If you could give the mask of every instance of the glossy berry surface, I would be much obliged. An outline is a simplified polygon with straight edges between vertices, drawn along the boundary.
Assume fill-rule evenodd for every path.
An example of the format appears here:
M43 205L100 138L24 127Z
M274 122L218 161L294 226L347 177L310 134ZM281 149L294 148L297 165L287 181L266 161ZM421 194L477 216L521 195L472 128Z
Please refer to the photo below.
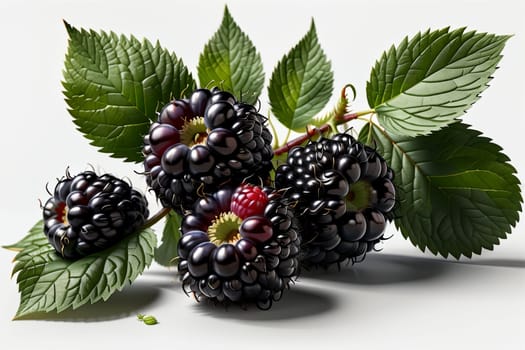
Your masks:
M288 201L281 193L265 188L244 184L236 188L230 186L224 187L215 193L198 200L190 214L184 216L181 226L182 236L178 244L179 268L184 289L194 294L198 300L205 299L222 303L255 304L262 309L269 309L273 302L280 299L283 291L298 272L298 257L301 239L295 218ZM254 199L257 204L253 208L249 205Z
M268 196L260 187L249 184L243 184L236 189L232 196L231 205L231 211L241 218L243 219L249 217L249 216L262 215L268 202Z
M287 193L298 200L296 210L300 215L299 220L302 227L305 253L305 263L316 266L327 266L349 260L353 262L362 260L383 237L387 222L392 219L392 210L395 204L395 188L393 184L393 173L384 160L374 149L362 144L347 134L337 134L330 139L322 138L318 141L311 141L305 146L296 147L290 150L286 163L281 165L276 169L275 184L277 189L287 189Z
M143 225L149 214L145 197L125 182L109 174L99 176L90 170L72 177L68 177L59 181L54 190L52 197L47 200L43 208L44 231L50 243L63 258L76 259L104 249L112 245L128 235L136 231Z
M201 193L210 193L226 183L233 186L250 181L257 183L268 180L273 152L271 145L272 137L265 124L267 119L259 114L253 106L238 102L231 93L215 88L211 90L197 89L186 99L176 99L163 107L156 122L151 125L149 132L144 138L144 168L148 185L153 189L163 206L172 208L180 213L191 209Z

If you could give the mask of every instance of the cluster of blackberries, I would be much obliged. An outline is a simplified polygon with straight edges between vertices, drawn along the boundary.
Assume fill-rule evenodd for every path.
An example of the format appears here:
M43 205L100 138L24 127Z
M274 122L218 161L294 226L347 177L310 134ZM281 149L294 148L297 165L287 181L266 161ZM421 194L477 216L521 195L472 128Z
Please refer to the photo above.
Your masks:
M386 222L390 220L395 202L394 175L382 157L373 149L360 143L348 134L339 134L290 149L286 162L273 167L272 135L266 125L266 120L254 106L240 102L230 93L215 89L197 89L186 99L175 99L163 108L144 139L144 166L147 183L164 207L172 209L182 215L181 238L174 256L178 256L178 269L184 290L197 298L223 303L254 304L263 309L269 308L282 294L299 272L300 265L326 267L346 261L359 261L383 238ZM51 243L60 254L67 258L77 258L105 248L143 225L148 215L147 204L144 197L124 182L109 175L98 176L91 171L61 180L44 208L45 230Z
M219 302L231 302L243 304L251 302L264 309L269 308L274 300L278 300L290 281L298 273L301 236L286 191L278 191L269 187L273 155L271 134L266 125L266 118L259 113L254 106L239 102L229 93L215 88L211 90L199 89L193 92L188 99L176 99L163 108L144 140L145 169L149 186L153 189L163 205L171 208L184 216L181 228L182 236L178 246L179 270L185 290L191 292L199 299L204 298Z

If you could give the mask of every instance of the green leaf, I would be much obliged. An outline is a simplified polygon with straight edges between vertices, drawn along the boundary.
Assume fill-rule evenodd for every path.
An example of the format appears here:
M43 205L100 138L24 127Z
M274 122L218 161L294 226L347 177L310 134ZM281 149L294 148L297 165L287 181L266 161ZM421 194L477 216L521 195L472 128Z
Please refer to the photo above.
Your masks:
M485 33L465 32L464 28L451 31L444 29L419 33L411 39L406 38L396 47L392 46L376 63L371 73L367 88L368 104L377 111L380 124L391 134L414 136L427 134L454 122L460 116L479 98L479 94L485 89L501 58L501 52L509 36L499 36Z
M462 123L456 123L429 135L414 138L399 136L390 136L377 126L366 125L360 133L360 140L376 146L395 172L395 183L399 202L395 212L395 223L404 236L408 238L423 251L427 248L435 254L470 257L474 254L481 254L482 248L492 250L511 230L518 221L521 208L522 198L516 172L501 148L479 132Z
M166 218L166 220L162 236L162 242L159 247L155 249L155 261L161 265L166 266L172 266L176 265L177 249L178 242L181 236L180 231L180 227L182 219L180 215L171 210Z
M31 270L37 270L43 267L44 262L61 259L59 257L49 243L43 232L44 225L43 220L39 220L31 229L27 235L22 240L15 244L19 251L13 260L16 262L12 272L12 277L18 272L24 269L24 266L31 266Z
M29 247L33 247L38 244L41 240L42 232L43 220L39 220L30 230L28 234L19 241L10 245L5 245L1 247L10 250L19 252Z
M314 22L312 19L310 30L291 51L280 60L273 72L269 86L268 91L272 112L283 125L290 129L303 132L305 127L313 122L312 118L324 108L330 98L333 88L333 74L330 64L319 43Z
M21 295L20 303L15 319L26 317L31 314L39 312L63 311L70 308L75 309L85 304L106 300L115 292L121 290L127 284L135 280L152 261L154 248L156 244L156 236L150 228L128 236L113 246L105 250L74 261L62 259L52 248L43 232L43 222L39 221L25 238L31 237L33 244L25 247L15 258L14 274L18 272L17 281Z
M263 88L264 82L264 74L261 58L254 45L247 35L243 32L234 20L229 12L226 6L220 27L206 45L200 57L198 67L198 73L201 86L206 86L212 83L232 93L246 103L254 104L257 100Z
M154 45L147 40L139 41L133 37L118 36L114 33L110 33L79 30L65 23L69 36L68 51L65 59L64 82L64 93L69 110L80 132L102 151L112 156L134 162L142 162L141 150L143 143L142 136L147 133L151 122L156 119L158 110L173 98L180 98L184 92L188 93L195 89L195 82L185 65L175 55L160 47L158 42Z

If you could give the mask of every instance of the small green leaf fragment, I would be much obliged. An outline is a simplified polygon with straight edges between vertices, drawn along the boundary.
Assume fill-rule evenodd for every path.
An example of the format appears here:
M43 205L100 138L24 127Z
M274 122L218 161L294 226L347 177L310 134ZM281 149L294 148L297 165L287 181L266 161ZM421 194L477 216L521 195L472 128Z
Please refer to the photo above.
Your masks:
M158 323L157 319L153 316L151 315L147 315L142 318L142 321L147 325L154 325L158 324Z
M302 132L306 126L313 123L312 119L327 103L332 93L333 87L333 75L330 62L327 58L319 43L313 19L309 31L278 63L273 72L268 89L268 93L273 114L285 126L290 129Z

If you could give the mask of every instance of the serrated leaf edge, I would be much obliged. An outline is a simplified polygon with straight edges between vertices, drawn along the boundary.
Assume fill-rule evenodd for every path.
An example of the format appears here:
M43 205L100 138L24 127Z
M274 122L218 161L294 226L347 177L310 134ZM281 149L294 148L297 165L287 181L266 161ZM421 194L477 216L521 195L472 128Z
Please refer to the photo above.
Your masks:
M495 47L501 47L500 53L505 43L511 36L509 35L498 35L473 31L465 32L466 26L450 31L450 27L446 27L438 30L433 30L429 29L424 32L419 32L410 39L407 35L397 46L393 45L387 50L383 52L380 59L376 60L372 70L370 79L367 81L366 88L369 105L376 110L380 124L390 132L397 134L410 136L427 135L457 121L480 97L481 93L489 86L488 82L492 79L492 75L489 75L485 84L477 86L475 95L469 103L463 104L463 108L449 116L441 117L426 118L409 113L408 108L399 108L390 104L402 95L409 95L410 90L419 84L432 80L431 76L448 67L452 66L459 60L464 60L475 53L452 60L439 70L432 73L414 85L403 90L398 94L378 104L377 100L381 101L384 100L387 89L383 88L382 97L376 96L374 101L371 100L372 77L375 73L376 78L382 64L387 64L388 57L395 56L397 61L397 52L400 47L404 49L414 41L421 40L421 38L435 33L439 33L440 37L459 35L461 38L478 36L478 40L484 40L488 37L495 39L482 50ZM388 113L397 110L401 110L430 126L426 129L422 130L422 123L409 122L405 119L400 120L389 118ZM419 113L431 110L439 105L430 105L428 106L418 106L410 107L415 113ZM500 54L495 56L495 60L494 65L487 68L495 70L502 55ZM432 46L428 46L418 57L422 56L424 52L430 50ZM434 121L438 119L442 119L439 124ZM407 127L413 125L414 131ZM430 96L438 96L440 93L429 95ZM406 80L408 74L406 72L404 79ZM474 52L479 55L479 50ZM454 91L458 90L457 85ZM466 97L460 100L464 101ZM439 41L434 39L433 42Z
M494 246L499 244L501 239L506 237L506 235L511 233L511 228L515 227L519 220L518 218L511 222L505 217L508 226L503 233L503 236L497 235L495 243L491 242L489 246L482 242L479 251L472 251L469 255L462 252L458 254L451 252L445 252L436 248L436 249L424 242L418 242L410 233L405 231L404 226L399 222L399 218L396 213L394 220L395 227L402 232L404 237L409 239L413 245L417 247L423 252L428 250L435 255L441 254L445 259L450 255L457 259L464 257L471 258L473 254L481 254L481 249L493 250ZM388 134L388 132L373 122L369 122L365 127L373 128L382 134L389 142L392 146L398 148L405 159L430 183L433 178L438 176L428 176L415 162L411 157L407 156L407 152ZM477 132L477 137L481 137L495 147L500 158L499 162L509 168L513 177L513 184L519 186L520 182L516 175L516 170L509 162L509 158L502 152L502 148L480 132L473 129L469 130ZM523 198L519 192L519 207L517 213L522 211ZM472 127L467 123L460 123L467 128ZM367 144L371 143L370 134L367 137ZM503 179L498 173L491 173L496 176ZM504 193L515 193L510 191L504 191ZM457 173L445 175L448 177ZM485 188L480 192L486 192ZM364 127L362 130L367 131ZM468 189L477 189L471 188Z
M197 70L201 86L207 86L213 83L222 89L230 91L239 99L246 103L253 104L257 100L261 93L264 86L264 74L261 57L252 41L236 22L230 12L226 5L220 26L206 44L203 51L199 56L199 60ZM245 53L241 56L245 59L250 58L250 66L245 64L232 66L232 62L231 51L227 51L229 72L225 72L228 80L215 81L209 77L211 68L212 74L217 74L218 66L209 67L208 56L215 53L215 56L219 56L215 50L218 41L224 36L228 36L228 43L223 45L230 47L232 31L237 38L237 46L242 45L244 50L249 49L249 54ZM233 73L240 73L247 72L248 69L250 74L244 74L245 77L243 85L239 88L239 82L234 82ZM251 89L243 90L241 87L245 87L246 83L250 85ZM212 61L212 65L218 61L217 57Z
M293 106L288 103L287 98L283 96L281 88L272 88L276 83L276 78L282 79L282 75L287 76L290 70L288 67L293 61L292 59L296 52L300 51L303 46L308 45L308 47L316 47L316 52L326 64L329 73L328 80L324 82L329 85L324 94L323 100L320 105L313 108L307 113L310 122L312 118L325 107L333 91L333 74L331 64L319 42L314 19L312 18L309 30L291 50L283 56L274 69L270 81L268 88L268 94L270 101L270 106L273 114L281 123L289 129L297 131L303 131L303 129L308 123L303 122L299 125L295 125L293 121L297 119L297 106L301 98L306 98L301 92L304 88L303 81L301 84L299 95ZM293 110L293 116L282 115L278 109L276 112L276 105L283 105L283 102L289 110ZM279 97L274 94L281 91ZM291 118L290 122L286 122L286 118ZM301 74L306 74L306 68ZM292 71L296 68L292 67ZM326 79L328 77L322 76Z
M32 290L30 296L26 299L21 299L20 305L14 319L22 319L34 313L55 311L60 312L69 309L75 310L79 307L88 303L92 304L101 300L106 301L115 291L120 291L140 275L143 271L143 269L139 271L137 269L130 266L131 262L127 258L125 266L125 271L122 272L120 281L112 292L110 286L106 286L104 291L95 296L94 295L98 287L96 282L90 293L80 300L75 299L66 305L58 305L47 306L44 310L40 309L34 310L26 305L31 300ZM152 229L147 229L137 233L127 236L124 240L105 250L75 261L70 262L66 267L67 268L75 264L80 265L87 262L88 259L96 258L92 263L101 258L105 259L106 262L113 250L123 248L118 245L123 243L125 239L128 242L137 237L137 245L135 248L128 246L124 249L127 257L131 249L135 249L140 246L144 245L146 249L151 252L146 256L144 251L142 253L144 260L143 264L145 268L149 267L153 259L154 249L156 245L156 237ZM35 263L33 261L41 256L37 255L15 272L16 264L13 274L22 272L26 268L28 268L27 263L32 268L44 266L44 268L51 264L64 264L64 260L60 259ZM49 246L44 252L55 251ZM53 287L55 282L52 282L48 288ZM144 238L144 234L149 235L149 239ZM21 281L17 278L17 282L20 286ZM43 276L40 273L38 280ZM37 285L35 281L33 288ZM61 273L66 269L62 268ZM21 289L19 293L24 293ZM108 254L105 258L102 256ZM105 265L100 267L104 269Z

